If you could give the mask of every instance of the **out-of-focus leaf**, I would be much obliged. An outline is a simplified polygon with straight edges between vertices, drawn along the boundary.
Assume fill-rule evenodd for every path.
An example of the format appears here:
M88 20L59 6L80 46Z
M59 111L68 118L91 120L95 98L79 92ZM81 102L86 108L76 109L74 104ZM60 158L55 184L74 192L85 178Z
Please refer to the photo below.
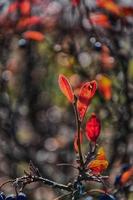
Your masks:
M100 26L106 28L110 28L111 26L108 18L107 15L100 13L91 13L90 15L90 19L93 25L96 26Z
M20 1L19 7L22 15L29 15L30 13L31 8L30 1L29 0L25 0L21 2Z
M22 29L27 28L27 27L36 25L41 24L41 20L40 17L36 16L31 16L33 17L28 17L20 19L17 25L17 29L20 29L18 30Z
M80 1L81 0L71 0L72 7L73 5L75 7L79 5Z
M23 37L26 39L38 41L43 41L44 39L44 35L41 33L37 31L27 31L23 33Z
M100 92L103 96L105 100L110 100L112 96L112 85L111 78L110 80L107 76L101 74L97 75L98 87L98 88Z
M121 179L120 180L121 184L125 184L126 183L131 179L133 179L133 167L131 168L125 172L121 175Z
M8 14L10 14L14 12L18 9L18 3L16 2L14 2L10 4L8 8Z
M121 7L121 14L125 16L133 16L133 7Z
M103 8L108 11L114 14L119 15L121 14L121 11L119 5L118 5L112 0L97 0L96 2L99 7L102 8Z

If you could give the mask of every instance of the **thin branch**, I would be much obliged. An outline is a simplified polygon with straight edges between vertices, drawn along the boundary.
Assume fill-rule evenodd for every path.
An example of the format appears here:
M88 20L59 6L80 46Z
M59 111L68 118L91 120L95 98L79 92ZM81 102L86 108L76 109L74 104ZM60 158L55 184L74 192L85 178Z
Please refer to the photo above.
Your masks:
M5 185L9 183L12 183L16 180L9 180L5 182L0 185L0 189L5 186Z
M73 168L79 170L77 167L71 164L65 163L60 163L55 165L60 166L68 166Z
M56 188L63 190L70 191L72 191L72 189L70 185L58 184L60 183L55 182L45 178L37 176L31 175L33 176L28 175L30 176L23 176L19 178L18 178L14 181L14 185L17 184L15 185L19 185L19 183L25 184L24 185L24 186L31 183L36 182L41 182L49 186L53 186L51 187Z
M73 105L74 109L76 122L77 130L78 137L77 141L78 147L79 157L81 166L83 167L84 165L83 157L82 154L80 137L80 133L81 121L79 119L77 108L77 99L75 96L75 101Z

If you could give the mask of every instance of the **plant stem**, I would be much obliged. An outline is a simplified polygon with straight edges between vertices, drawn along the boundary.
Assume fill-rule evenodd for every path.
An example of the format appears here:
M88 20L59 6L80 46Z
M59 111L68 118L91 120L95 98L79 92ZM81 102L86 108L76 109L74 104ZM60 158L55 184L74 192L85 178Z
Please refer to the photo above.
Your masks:
M54 188L56 188L67 191L72 192L72 187L70 185L66 185L58 183L54 181L50 180L46 178L44 178L40 176L32 175L32 177L29 173L29 175L23 176L19 178L16 178L16 180L12 181L15 187L16 184L18 186L19 184L23 184L23 188L28 184L36 182L41 182L45 184L45 185L52 186ZM2 186L7 183L7 182L3 184L2 185Z
M84 163L82 154L81 145L80 130L81 126L81 122L79 118L76 104L77 103L77 99L75 97L75 102L73 104L75 115L77 130L78 137L77 141L78 149L80 162L82 169L84 167Z

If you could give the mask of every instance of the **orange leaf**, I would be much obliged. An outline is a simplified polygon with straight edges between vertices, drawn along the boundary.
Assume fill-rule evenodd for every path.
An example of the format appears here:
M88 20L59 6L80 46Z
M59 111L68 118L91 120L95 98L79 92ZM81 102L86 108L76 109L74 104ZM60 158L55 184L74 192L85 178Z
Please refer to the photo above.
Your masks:
M106 158L105 152L103 147L100 147L98 150L97 154L96 159L91 161L88 165L88 168L92 170L93 172L97 174L98 173L102 173L105 169L106 171L106 169L108 166L108 162Z
M36 41L40 41L44 40L44 35L41 33L37 31L27 31L23 33L23 37L26 39L35 40Z
M90 82L86 82L82 87L79 93L79 96L77 102L77 110L79 114L80 119L83 120L84 116L91 101L93 96L94 96L95 93L97 88L97 84L95 80L94 80Z
M125 184L127 182L131 179L133 178L133 167L131 168L125 172L121 175L121 179L120 180L121 184Z
M112 96L112 84L110 79L104 75L100 74L98 76L97 74L98 88L100 92L103 96L105 100L110 100Z
M66 77L63 75L59 75L59 79L58 80L59 86L62 92L67 98L69 101L69 102L73 103L74 101L74 94L70 84Z
M78 151L78 134L76 132L74 139L74 149L77 154ZM82 137L82 133L80 131L80 145L82 142L83 138Z
M107 10L108 11L114 13L112 14L120 15L121 13L120 7L114 2L111 0L98 0L96 1L98 6Z
M108 165L108 161L106 160L93 160L88 164L88 168L92 170L93 172L97 174L97 173L101 173L105 170L107 169Z
M98 150L96 158L98 160L106 160L106 156L105 151L103 147L100 147Z
M90 19L93 25L95 26L99 25L98 26L106 27L104 28L110 28L110 26L111 26L108 18L105 14L99 13L94 13L96 14L92 13L90 15Z

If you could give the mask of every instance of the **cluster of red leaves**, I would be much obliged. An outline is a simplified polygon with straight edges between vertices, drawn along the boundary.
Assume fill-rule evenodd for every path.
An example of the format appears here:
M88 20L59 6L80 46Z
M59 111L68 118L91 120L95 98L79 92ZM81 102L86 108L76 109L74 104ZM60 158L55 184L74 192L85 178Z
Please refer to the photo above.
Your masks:
M94 81L84 83L80 90L77 101L77 109L79 116L80 120L82 121L84 117L88 107L96 91L97 85L97 84L95 80L92 80ZM59 78L59 84L60 88L64 95L68 98L69 102L74 103L76 95L75 97L75 95L69 82L65 76L64 75L60 75Z
M90 105L91 101L95 94L97 88L97 84L95 80L88 82L84 83L81 88L79 92L78 96L75 95L71 86L68 80L64 75L60 75L58 80L59 84L59 86L63 94L67 97L68 101L74 105L76 105L76 108L78 116L80 122L81 124L83 120L89 105ZM86 137L89 141L94 143L95 145L101 129L101 124L99 119L97 118L96 114L92 113L91 117L88 120L87 119L85 133L86 131ZM96 173L101 173L107 168L108 164L108 162L106 158L105 153L103 148L99 148L97 153L96 158L90 161L87 167L87 169L91 170L93 173L98 174ZM80 135L79 133L80 138L78 138L78 133L75 134L74 143L74 149L77 154L79 152L78 139L79 139L81 145L83 140L82 138L84 136L80 130Z
M40 30L35 30L35 25L36 27L42 25L42 20L40 16L34 15L31 14L32 9L33 5L37 5L37 1L35 0L34 1L28 0L23 0L19 1L15 0L16 1L11 2L7 10L7 12L6 16L7 16L6 20L8 20L9 23L16 32L22 33L23 38L27 39L25 40L43 41L44 39L44 34L39 31ZM13 23L11 22L9 22L10 20L10 16L14 15L15 14L17 15L16 20L14 26Z
M18 8L19 10L22 15L26 15L25 16L30 14L31 6L31 2L28 0L22 0L24 1L19 1L21 2L17 1L14 2L9 6L8 11L10 13L15 12Z

